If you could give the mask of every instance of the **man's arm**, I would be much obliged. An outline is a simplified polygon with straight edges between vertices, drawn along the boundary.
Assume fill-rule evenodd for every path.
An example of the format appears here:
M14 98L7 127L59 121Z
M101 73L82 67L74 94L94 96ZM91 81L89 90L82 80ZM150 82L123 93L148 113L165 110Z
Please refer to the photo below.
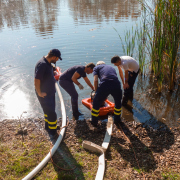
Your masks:
M35 88L38 95L39 96L43 98L46 96L48 95L44 92L41 92L40 85L41 84L40 80L35 78L34 81Z
M92 90L94 90L94 88L89 79L87 78L89 77L84 77L85 82L87 83L89 87L91 87Z
M96 91L98 87L98 75L94 75L94 90Z
M74 83L79 86L80 84L77 80L80 76L80 74L76 72L75 72L72 77L73 78L71 78Z
M123 72L120 66L118 66L119 74L121 78L123 85L123 87L125 83L124 82Z
M76 72L75 72L72 77L73 78L71 78L73 82L77 85L78 85L78 86L80 90L84 89L84 88L77 80L80 76L80 74Z
M129 88L128 79L128 70L125 70L125 80L124 89L128 88L127 89Z

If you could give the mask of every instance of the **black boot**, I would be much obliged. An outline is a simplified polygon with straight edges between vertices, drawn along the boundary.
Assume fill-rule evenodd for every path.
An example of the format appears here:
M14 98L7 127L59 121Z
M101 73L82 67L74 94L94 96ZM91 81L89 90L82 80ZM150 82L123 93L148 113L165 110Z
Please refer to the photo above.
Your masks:
M133 90L129 95L129 100L132 101L133 101Z
M73 112L73 119L78 120L79 118L79 116L83 115L85 114L83 114L78 111L77 112Z
M128 100L129 99L124 96L122 102L123 107L124 106L127 105Z
M77 114L80 116L85 114L82 114L79 110Z
M77 114L73 114L73 120L78 120L79 119L79 115Z

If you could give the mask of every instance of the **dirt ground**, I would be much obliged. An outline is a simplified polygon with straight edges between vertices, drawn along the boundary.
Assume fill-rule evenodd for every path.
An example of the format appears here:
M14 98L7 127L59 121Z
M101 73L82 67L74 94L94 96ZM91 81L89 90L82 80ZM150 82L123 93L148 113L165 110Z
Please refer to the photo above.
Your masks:
M143 179L180 179L180 127L177 127L169 129L165 124L155 129L147 125L134 122L129 122L122 120L123 122L121 128L117 128L115 124L113 127L113 135L112 135L109 147L105 154L106 162L106 167L104 179L136 179L134 180ZM69 166L67 167L73 169L70 171L64 171L65 175L62 177L69 175L69 178L60 178L60 174L59 176L54 175L54 178L46 178L49 179L95 179L98 165L98 155L88 151L82 148L82 144L83 140L88 140L99 145L101 145L103 141L106 129L106 122L100 122L100 132L95 132L91 130L89 120L75 121L71 120L66 130L63 141L58 149L59 149L53 157L54 163L58 164L58 161L62 161ZM4 155L1 159L1 166L0 164L1 174L0 179L22 179L27 172L22 172L19 174L7 171L7 159L4 158L7 152L2 150L2 146L9 144L16 149L14 140L18 139L29 145L28 152L29 150L37 147L32 147L31 143L36 140L38 143L45 142L44 152L48 150L51 145L47 132L44 129L44 123L43 119L26 119L21 122L21 126L26 128L23 137L20 129L20 122L17 120L5 120L0 123L0 152ZM43 171L37 175L35 179L42 179ZM14 177L10 178L3 177L3 172L7 172L9 173L8 177ZM63 169L54 168L57 174ZM37 163L39 162L44 158L39 156ZM37 164L32 164L30 168L32 170ZM61 119L57 122L61 125ZM47 171L53 171L52 169Z

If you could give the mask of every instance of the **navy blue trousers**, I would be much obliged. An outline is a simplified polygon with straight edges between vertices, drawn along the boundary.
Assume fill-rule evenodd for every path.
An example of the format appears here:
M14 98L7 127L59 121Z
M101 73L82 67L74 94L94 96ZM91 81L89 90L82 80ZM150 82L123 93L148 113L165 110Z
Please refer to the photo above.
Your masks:
M95 96L93 100L93 107L91 112L92 120L92 124L96 126L98 123L99 110L103 102L107 99L108 95L110 95L111 94L114 99L115 104L114 113L114 122L120 122L121 120L121 108L122 92L120 82L108 81L100 85L97 90Z
M60 86L71 96L71 100L73 115L74 116L78 115L78 94L76 90L73 82L65 80L61 80L60 78L59 82Z
M56 134L57 130L57 115L55 111L55 94L50 96L46 96L43 98L37 95L39 94L36 93L37 96L42 108L44 113L45 123L45 129L49 131L48 132L52 135Z
M133 100L133 87L136 79L138 75L139 71L137 73L128 71L128 80L129 88L128 89L124 89L124 95L123 100L124 98L127 102L128 100L129 99Z

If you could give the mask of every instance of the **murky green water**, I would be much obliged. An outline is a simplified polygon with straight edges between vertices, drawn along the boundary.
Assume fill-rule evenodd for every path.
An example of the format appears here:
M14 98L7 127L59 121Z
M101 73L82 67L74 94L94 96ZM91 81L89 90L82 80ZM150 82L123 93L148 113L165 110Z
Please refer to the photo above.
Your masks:
M95 62L102 60L110 65L110 60L113 55L124 55L120 39L114 29L115 28L122 37L126 30L131 28L134 25L139 22L142 8L138 1L129 0L125 1L111 0L110 1L104 0L97 1L93 0L40 0L18 0L14 1L6 0L0 0L0 52L1 56L0 61L0 120L7 118L17 118L21 116L24 111L28 112L22 117L37 117L43 115L42 110L36 97L34 91L34 68L36 63L42 56L47 54L50 49L57 48L61 50L63 61L56 63L63 71L74 65L84 65L90 62ZM81 78L80 82L86 87L83 91L77 90L79 94L79 107L84 114L86 119L90 117L90 111L80 103L83 98L89 97L91 90ZM140 106L145 107L144 103L149 104L150 108L152 103L147 99L140 99L137 94L136 99L133 103L134 110ZM70 98L65 91L62 90L68 116L71 118ZM151 113L158 119L162 119L163 116L158 113L153 114L151 107L146 113ZM143 83L136 83L136 94L143 93L142 89L138 87ZM57 116L61 117L60 108L60 104L57 97ZM132 121L135 117L136 113L132 111L132 116L126 118ZM145 116L139 121L144 121L149 120L149 117ZM178 118L179 112L178 110L175 117L175 122ZM92 74L87 77L93 82ZM124 110L123 116L126 117L126 110ZM171 115L167 120L173 119Z

